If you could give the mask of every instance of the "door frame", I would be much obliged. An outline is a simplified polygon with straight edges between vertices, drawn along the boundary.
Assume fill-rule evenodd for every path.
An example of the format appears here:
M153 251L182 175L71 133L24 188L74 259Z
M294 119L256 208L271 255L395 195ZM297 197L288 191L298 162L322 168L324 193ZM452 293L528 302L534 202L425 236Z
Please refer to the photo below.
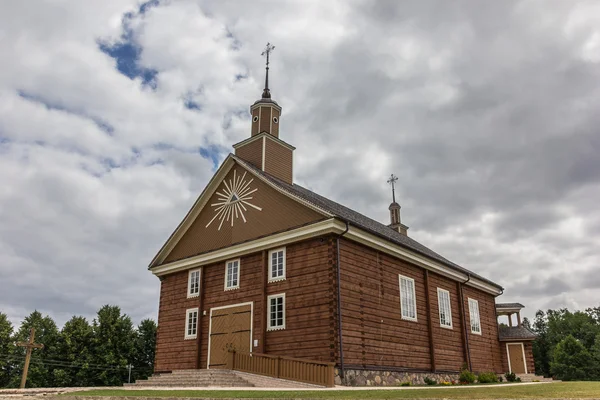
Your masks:
M509 345L520 345L522 351L523 359L525 374L528 374L527 363L524 350L524 345L521 341L517 343L506 343L507 358L508 360L509 372L512 372L512 368L511 364L510 357Z
M210 358L211 342L212 322L212 318L213 310L217 310L235 307L241 306L250 305L251 310L250 329L250 352L252 352L253 334L253 301L249 301L251 302L246 302L228 305L224 306L214 307L210 309L209 324L208 346L207 357L207 363L206 368L210 370Z

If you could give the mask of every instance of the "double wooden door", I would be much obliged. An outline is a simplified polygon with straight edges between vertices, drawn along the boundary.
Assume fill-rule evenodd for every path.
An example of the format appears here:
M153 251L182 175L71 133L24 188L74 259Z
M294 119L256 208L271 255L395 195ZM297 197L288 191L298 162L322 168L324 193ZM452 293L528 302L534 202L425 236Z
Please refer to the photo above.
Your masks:
M211 309L210 331L209 338L209 368L225 368L227 363L228 350L233 350L247 352L251 350L251 340L252 309L251 304L245 304L241 305L236 305L224 308Z

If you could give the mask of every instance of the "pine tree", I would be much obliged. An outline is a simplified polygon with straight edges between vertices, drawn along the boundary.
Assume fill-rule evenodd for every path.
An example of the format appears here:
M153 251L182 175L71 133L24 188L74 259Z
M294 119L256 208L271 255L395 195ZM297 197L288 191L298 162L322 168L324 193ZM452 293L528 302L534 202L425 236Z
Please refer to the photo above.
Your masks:
M127 382L127 365L133 362L135 354L135 334L131 319L126 315L121 315L121 309L117 306L104 305L98 312L97 317L93 322L92 327L93 334L92 347L93 360L95 364L104 366L104 370L98 370L94 377L95 385L110 386L117 386Z
M153 373L154 360L155 354L156 338L157 326L155 321L150 319L143 319L137 327L135 347L134 379L144 379Z
M48 316L43 316L37 309L25 318L15 336L14 340L24 342L29 340L30 329L35 327L35 342L45 345L43 349L37 349L33 350L27 381L27 387L50 387L54 386L53 372L56 367L56 361L59 356L56 348L59 336L59 331L54 321ZM26 349L18 347L13 350L16 358L15 367L11 376L9 386L14 387L18 387L20 383L24 362Z
M54 378L57 386L90 386L93 382L93 377L96 370L90 369L90 364L92 361L91 349L92 345L92 328L86 319L80 316L75 316L66 322L61 331L59 341L57 347L64 364L63 368L58 369L54 371Z
M12 324L8 319L7 315L1 312L0 313L0 388L4 388L8 386L12 370L12 361L11 356L13 356L13 350L14 348L12 334L13 336L13 329Z

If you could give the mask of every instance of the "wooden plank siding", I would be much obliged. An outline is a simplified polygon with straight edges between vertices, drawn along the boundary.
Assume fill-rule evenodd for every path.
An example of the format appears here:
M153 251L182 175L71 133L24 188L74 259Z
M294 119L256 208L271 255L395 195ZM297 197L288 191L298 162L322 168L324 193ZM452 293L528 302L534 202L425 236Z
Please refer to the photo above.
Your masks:
M471 367L474 372L486 372L490 371L499 373L503 372L502 363L502 356L500 349L498 335L498 326L495 305L495 300L493 296L474 288L467 286L463 286L464 300L464 305L468 327L467 331L472 365ZM472 333L470 327L468 298L476 299L479 303L479 307L481 326L481 335Z
M463 326L461 322L460 302L457 282L432 272L428 272L430 312L428 316L424 269L342 238L341 245L341 276L344 360L345 364L353 366L377 366L394 369L406 369L426 371L432 370L434 357L436 371L458 371L467 360L463 340ZM498 350L497 326L495 314L495 300L493 296L469 287L464 287L466 321L469 325L467 297L479 300L482 329L482 335L474 335L469 333L471 356L474 371L491 371L502 372L502 360ZM415 279L417 321L402 320L400 311L399 274ZM450 294L452 318L452 330L440 326L437 288L446 289ZM429 323L431 324L434 353L432 358L429 334Z
M520 342L517 340L513 341L507 342L499 342L500 350L502 357L502 370L506 372L509 371L508 358L507 349L506 347L507 343L523 343L527 368L527 372L530 374L535 374L535 364L533 354L533 350L532 346L533 342L527 341Z
M265 172L290 184L292 183L293 171L293 154L292 150L273 140L267 137L265 145L265 163L264 170Z
M286 281L265 283L265 258L262 251L240 258L239 289L224 291L225 261L203 266L201 296L187 300L188 270L164 276L161 286L155 368L156 372L196 368L199 360L199 368L207 368L208 337L211 308L253 301L253 324L252 340L259 340L259 348L270 354L324 361L331 361L331 285L331 240L327 238L316 238L286 246ZM266 331L266 295L286 293L286 330ZM198 340L184 340L186 309L199 307L201 300L202 304L198 318ZM200 349L198 361L198 342Z

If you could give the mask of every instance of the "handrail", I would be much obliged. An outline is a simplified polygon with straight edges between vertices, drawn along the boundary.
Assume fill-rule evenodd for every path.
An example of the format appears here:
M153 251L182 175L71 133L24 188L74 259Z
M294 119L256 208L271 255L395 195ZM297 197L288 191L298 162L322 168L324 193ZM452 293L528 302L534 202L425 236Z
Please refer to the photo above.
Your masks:
M234 350L230 350L228 354L227 367L229 369L277 378L303 382L323 386L334 387L334 371L335 363L272 355L259 353L243 352L238 352Z
M241 354L252 356L257 356L276 359L282 359L301 362L321 365L328 366L335 366L335 362L328 362L313 360L306 359L296 358L285 356L279 356L261 353L251 352L246 352L235 350L236 353ZM230 350L230 352L232 351L234 350Z

